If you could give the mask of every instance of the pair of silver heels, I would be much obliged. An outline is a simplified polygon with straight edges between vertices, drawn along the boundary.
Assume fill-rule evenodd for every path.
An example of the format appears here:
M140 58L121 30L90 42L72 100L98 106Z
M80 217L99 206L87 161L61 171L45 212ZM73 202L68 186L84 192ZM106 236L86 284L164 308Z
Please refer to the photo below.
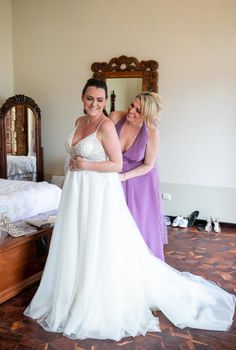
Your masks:
M221 233L222 232L221 227L219 222L219 218L214 218L210 216L208 216L207 218L206 216L207 223L206 221L205 230L206 232L210 232L213 231L217 233Z
M13 223L12 222L8 216L4 214L0 214L0 230L1 230L8 233L9 234L13 237L19 237L25 235L25 231L21 229L18 227Z

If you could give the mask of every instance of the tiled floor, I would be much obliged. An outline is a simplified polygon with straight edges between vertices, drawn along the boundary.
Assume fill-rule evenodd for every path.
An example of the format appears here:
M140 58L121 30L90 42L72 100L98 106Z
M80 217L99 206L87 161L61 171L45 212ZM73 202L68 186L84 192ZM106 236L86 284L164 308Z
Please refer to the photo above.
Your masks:
M0 305L0 350L113 350L156 350L160 349L170 350L174 349L187 350L236 350L236 321L228 332L205 331L186 328L188 329L181 330L175 327L159 312L156 314L159 315L162 333L149 333L145 337L139 336L135 338L129 337L119 342L109 341L100 341L91 339L74 341L66 338L60 334L50 333L45 331L32 320L23 316L23 311L31 299L36 289L35 286L16 297ZM177 228L169 228L169 243L166 247L166 262L182 271L187 271L201 275L216 282L229 291L236 293L236 229L224 229L221 234L199 232L194 228L181 229Z

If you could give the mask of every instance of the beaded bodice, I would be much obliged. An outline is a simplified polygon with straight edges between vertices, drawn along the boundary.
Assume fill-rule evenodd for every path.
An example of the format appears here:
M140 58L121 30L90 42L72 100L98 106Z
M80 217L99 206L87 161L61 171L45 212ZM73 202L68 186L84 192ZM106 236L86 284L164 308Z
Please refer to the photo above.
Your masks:
M77 143L73 146L72 147L72 143L74 132L70 135L68 139L66 140L65 145L67 152L72 156L79 156L86 159L87 160L93 162L97 162L106 161L108 157L107 156L100 140L96 137L97 132L95 130L95 132L82 139Z

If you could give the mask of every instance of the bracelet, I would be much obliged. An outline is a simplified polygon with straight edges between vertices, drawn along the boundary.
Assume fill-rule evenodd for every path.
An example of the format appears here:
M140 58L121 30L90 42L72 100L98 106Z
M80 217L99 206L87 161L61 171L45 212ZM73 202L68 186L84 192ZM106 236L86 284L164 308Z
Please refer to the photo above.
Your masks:
M123 178L125 182L126 180L126 173L123 173L124 178Z

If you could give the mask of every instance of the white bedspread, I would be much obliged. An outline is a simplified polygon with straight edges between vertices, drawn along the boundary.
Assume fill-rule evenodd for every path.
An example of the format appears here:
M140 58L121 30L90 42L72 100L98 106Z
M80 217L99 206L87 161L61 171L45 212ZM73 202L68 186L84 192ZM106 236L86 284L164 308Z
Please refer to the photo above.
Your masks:
M45 182L20 181L12 180L0 179L0 207L1 211L5 211L12 221L20 220L45 212L52 210L56 210L59 205L61 193L61 189L57 186L44 181Z

